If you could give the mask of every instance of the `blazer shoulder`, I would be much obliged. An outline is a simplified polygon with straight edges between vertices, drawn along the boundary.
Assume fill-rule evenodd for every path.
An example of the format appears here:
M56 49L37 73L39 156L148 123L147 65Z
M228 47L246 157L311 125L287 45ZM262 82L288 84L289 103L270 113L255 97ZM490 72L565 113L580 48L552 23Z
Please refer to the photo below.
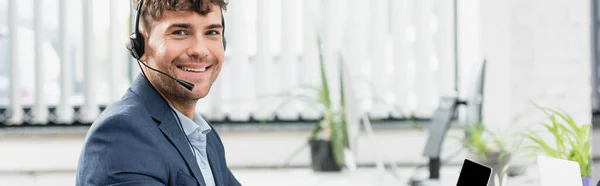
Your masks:
M144 105L139 101L135 100L132 98L127 98L114 103L105 109L92 124L91 129L104 125L120 124L121 127L123 123L124 124L133 124L141 122L137 120L147 120L147 118L151 117Z
M151 177L166 184L169 168L164 158L159 151L161 143L156 136L161 134L157 129L153 129L154 121L148 117L144 117L143 107L139 107L134 104L126 104L120 101L114 104L103 112L92 125L87 134L81 153L77 170L77 180L86 183L98 183L98 185L107 185L110 183L116 183L120 181L137 179L136 176L143 175Z

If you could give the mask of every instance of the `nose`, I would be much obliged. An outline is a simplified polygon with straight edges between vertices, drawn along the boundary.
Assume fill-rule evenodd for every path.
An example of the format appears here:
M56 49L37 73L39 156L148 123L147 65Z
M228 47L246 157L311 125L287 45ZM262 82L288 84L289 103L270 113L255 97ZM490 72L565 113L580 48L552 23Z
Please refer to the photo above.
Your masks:
M207 57L209 53L209 51L205 42L203 38L199 37L201 38L196 39L194 43L187 49L187 54L190 58L195 59L199 59Z

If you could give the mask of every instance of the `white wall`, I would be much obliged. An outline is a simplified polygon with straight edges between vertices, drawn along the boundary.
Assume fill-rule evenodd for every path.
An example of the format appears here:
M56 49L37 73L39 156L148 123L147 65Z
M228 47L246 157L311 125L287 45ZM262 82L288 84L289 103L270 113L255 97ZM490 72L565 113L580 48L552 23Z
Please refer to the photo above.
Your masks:
M519 130L544 119L540 112L533 106L532 102L548 107L564 110L571 115L580 123L591 123L591 42L590 31L591 15L590 0L506 0L504 1L482 1L480 5L481 9L482 53L484 58L488 59L488 69L486 79L486 85L484 113L484 122L494 128Z

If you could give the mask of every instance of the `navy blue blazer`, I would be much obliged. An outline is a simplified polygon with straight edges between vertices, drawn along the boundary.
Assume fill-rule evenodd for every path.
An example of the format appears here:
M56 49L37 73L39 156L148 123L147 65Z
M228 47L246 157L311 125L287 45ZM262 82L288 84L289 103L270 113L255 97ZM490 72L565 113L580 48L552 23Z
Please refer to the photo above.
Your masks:
M139 75L134 81L122 99L109 107L97 118L88 131L81 153L76 172L76 186L104 186L108 185L121 186L151 186L166 185L205 186L204 179L183 132L179 127L177 121L169 107L170 107L151 85L145 77ZM241 185L236 179L227 166L223 145L219 136L214 128L207 136L207 153L210 166L217 186L234 186Z

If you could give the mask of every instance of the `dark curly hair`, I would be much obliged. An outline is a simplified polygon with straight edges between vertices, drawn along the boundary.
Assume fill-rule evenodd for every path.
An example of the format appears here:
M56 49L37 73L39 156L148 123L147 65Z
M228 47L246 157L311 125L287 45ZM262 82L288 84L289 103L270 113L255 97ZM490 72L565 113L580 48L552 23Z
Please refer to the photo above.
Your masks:
M220 7L222 11L226 10L226 7L228 3L228 0L144 0L143 6L141 9L141 17L144 23L149 23L152 21L160 20L163 15L163 11L194 11L202 15L205 15L211 12L210 6L215 5ZM137 8L139 0L132 0L133 7Z

